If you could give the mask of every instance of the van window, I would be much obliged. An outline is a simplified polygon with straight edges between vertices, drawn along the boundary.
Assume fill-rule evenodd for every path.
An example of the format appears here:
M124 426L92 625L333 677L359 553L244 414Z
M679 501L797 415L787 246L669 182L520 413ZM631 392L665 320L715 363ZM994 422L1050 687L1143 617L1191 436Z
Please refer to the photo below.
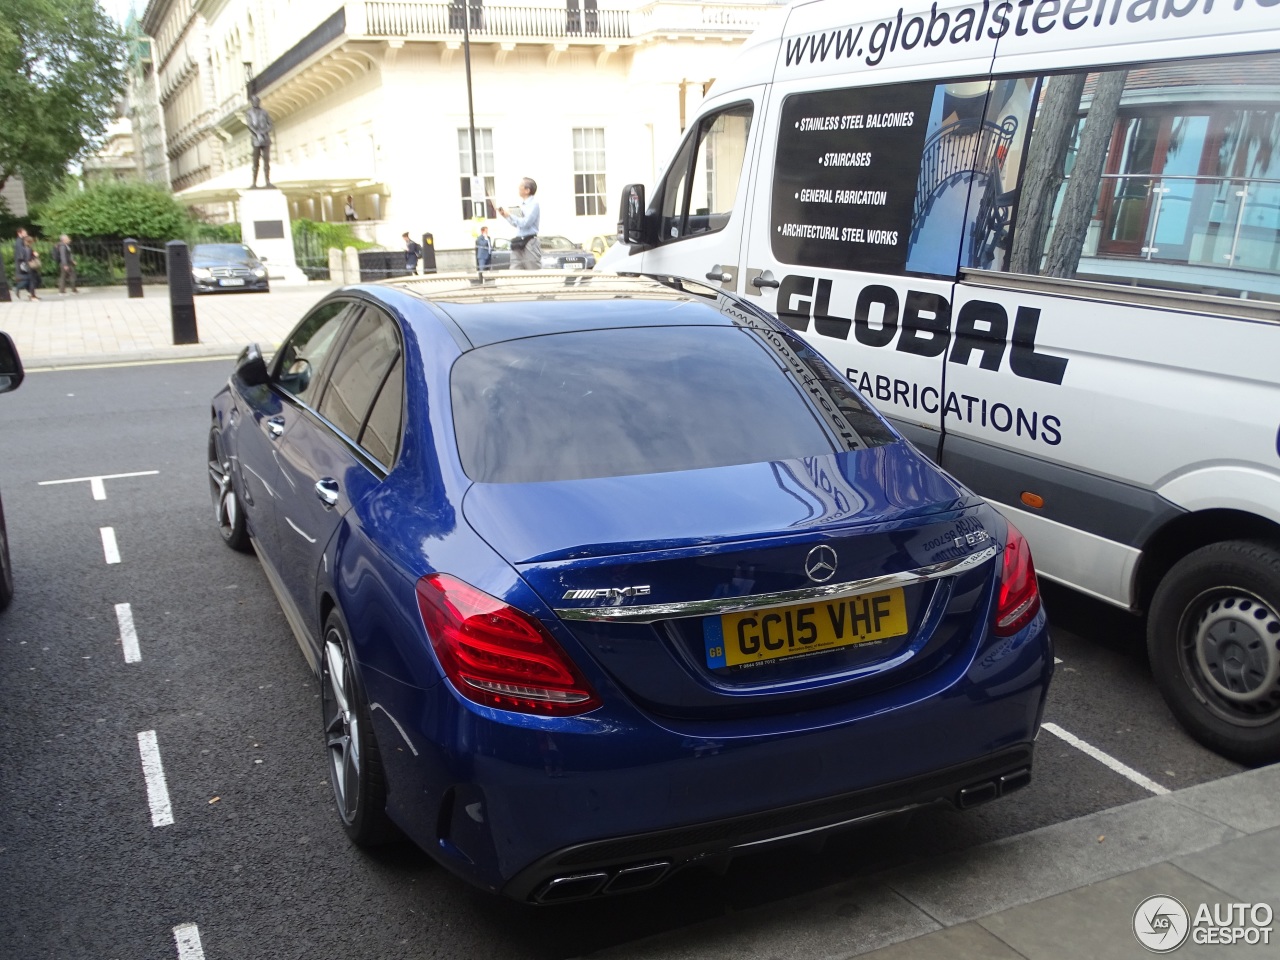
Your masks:
M771 209L770 235L774 256L783 264L953 278L960 267L1280 301L1280 56L1269 54L1133 65L1096 72L919 82L791 95L782 104Z
M1280 58L1273 54L1141 64L1102 72L1058 74L1035 78L1035 122L1017 173L996 186L972 184L970 204L980 209L965 265L1048 277L1081 279L1244 298L1280 300Z
M682 146L662 186L660 240L664 242L687 236L716 232L724 228L730 219L742 171L753 113L752 103L742 103L703 118Z

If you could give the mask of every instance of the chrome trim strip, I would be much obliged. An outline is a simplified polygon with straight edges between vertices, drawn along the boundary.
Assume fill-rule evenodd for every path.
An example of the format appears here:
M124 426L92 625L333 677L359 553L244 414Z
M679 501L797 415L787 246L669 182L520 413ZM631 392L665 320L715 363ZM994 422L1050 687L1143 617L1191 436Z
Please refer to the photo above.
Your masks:
M556 608L555 612L561 619L575 621L650 623L660 620L699 617L790 605L817 600L838 600L874 591L913 584L956 574L980 565L998 555L1000 549L994 544L976 553L907 571L850 582L809 587L775 593L627 607L618 606L602 607Z

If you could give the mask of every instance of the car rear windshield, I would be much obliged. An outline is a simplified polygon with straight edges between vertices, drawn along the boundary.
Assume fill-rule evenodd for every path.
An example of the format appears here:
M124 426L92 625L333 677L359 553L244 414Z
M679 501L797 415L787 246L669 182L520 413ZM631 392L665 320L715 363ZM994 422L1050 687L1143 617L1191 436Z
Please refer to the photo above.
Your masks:
M688 470L823 455L891 442L896 438L853 390L803 342L777 330L707 326L610 329L540 336L488 345L465 353L453 367L451 387L456 434L463 468L474 481L500 483L569 480Z

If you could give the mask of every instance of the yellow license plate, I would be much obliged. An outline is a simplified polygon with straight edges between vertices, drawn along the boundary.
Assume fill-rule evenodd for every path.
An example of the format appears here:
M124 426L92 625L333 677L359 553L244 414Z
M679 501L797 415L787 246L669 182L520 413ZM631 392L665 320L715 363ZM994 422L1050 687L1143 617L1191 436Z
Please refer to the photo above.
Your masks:
M902 587L838 600L818 602L704 618L703 624L708 668L715 669L753 663L897 637L907 633L907 621Z

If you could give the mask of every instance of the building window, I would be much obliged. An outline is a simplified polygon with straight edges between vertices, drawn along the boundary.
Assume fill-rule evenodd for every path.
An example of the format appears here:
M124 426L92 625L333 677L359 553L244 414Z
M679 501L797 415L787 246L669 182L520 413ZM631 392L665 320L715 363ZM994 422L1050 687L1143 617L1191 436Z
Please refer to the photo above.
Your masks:
M604 130L600 128L573 128L574 156L574 188L576 215L581 216L605 215L605 163Z
M493 135L491 128L476 128L475 133L477 173L484 178L484 197L472 197L472 174L470 134L468 128L459 128L458 135L460 181L463 217L466 221L475 218L496 219L497 214L492 199L496 189L494 162Z

